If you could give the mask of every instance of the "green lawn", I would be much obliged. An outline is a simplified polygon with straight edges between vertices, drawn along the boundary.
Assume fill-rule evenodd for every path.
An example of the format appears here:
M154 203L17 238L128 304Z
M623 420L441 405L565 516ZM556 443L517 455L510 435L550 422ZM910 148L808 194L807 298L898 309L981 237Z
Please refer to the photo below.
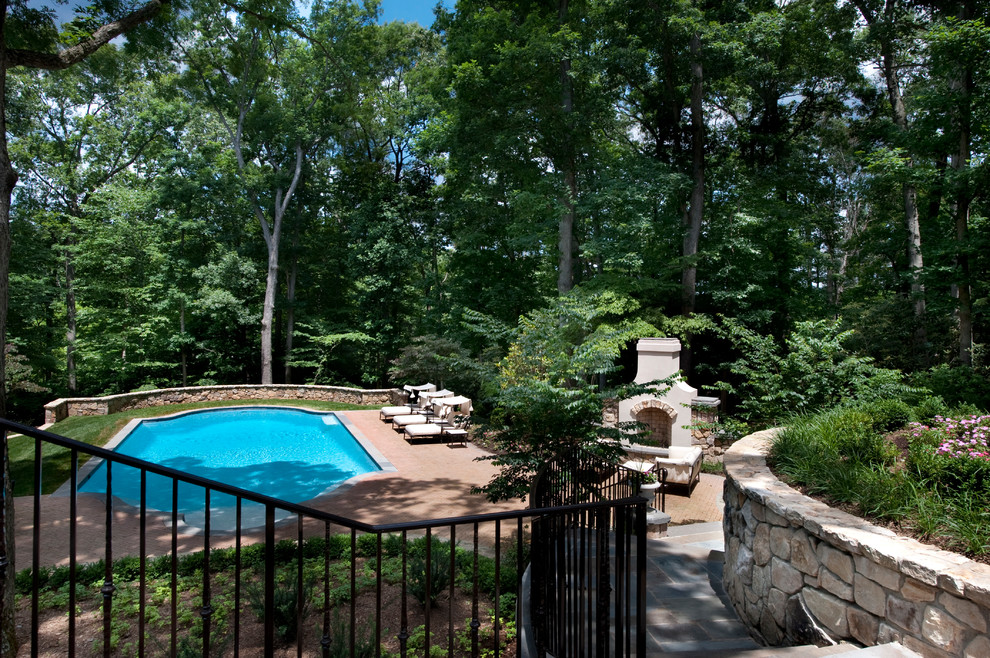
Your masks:
M103 446L132 419L155 417L192 409L257 404L303 407L321 411L352 410L369 409L373 407L331 402L296 400L242 400L238 401L202 402L146 408L102 416L81 416L68 418L48 428L51 432L95 446ZM34 489L34 466L35 442L26 436L13 436L9 441L10 467L15 496L30 495ZM70 478L71 471L71 456L68 450L48 444L43 445L42 492L49 495ZM79 454L80 466L89 456Z

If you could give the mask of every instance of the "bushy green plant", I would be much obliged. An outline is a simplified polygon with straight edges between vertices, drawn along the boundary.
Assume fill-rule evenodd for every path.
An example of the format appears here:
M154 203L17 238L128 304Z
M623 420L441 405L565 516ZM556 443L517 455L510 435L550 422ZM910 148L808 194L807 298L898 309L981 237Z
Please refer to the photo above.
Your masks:
M409 543L407 584L408 590L420 604L436 607L440 594L446 590L450 582L450 544L441 540L437 536L432 536L429 543L429 569L427 569L427 543L425 538L420 538ZM429 591L427 594L427 584L429 584Z
M860 408L870 419L870 424L873 430L880 433L885 433L897 430L905 426L913 418L912 407L900 399L886 398L871 401L863 404Z
M926 396L919 400L912 410L910 421L916 422L924 424L932 421L938 416L947 416L950 412L950 408L943 398L934 394L933 396Z
M378 534L361 534L357 536L356 547L357 555L361 557L373 557L377 555L378 549Z
M778 345L772 337L761 335L728 318L721 318L720 334L734 344L742 355L728 367L738 380L736 384L723 383L723 387L739 396L740 415L747 421L762 423L776 423L796 414L811 413L851 401L868 401L918 395L920 391L907 386L900 371L877 367L871 358L856 355L846 350L845 343L852 337L852 331L841 331L841 320L797 323L782 345Z
M370 658L376 655L375 637L373 620L368 617L356 627L354 653L351 652L350 639L350 629L349 618L335 608L331 616L328 636L329 642L326 655L332 658Z
M634 302L614 293L591 295L576 290L520 318L516 327L508 327L477 313L466 313L473 326L489 335L498 335L508 343L507 353L497 364L490 378L488 392L494 403L487 432L495 454L487 457L500 471L489 483L474 490L494 501L527 497L534 477L543 465L575 449L582 449L607 462L616 462L622 454L617 439L629 437L616 428L604 428L600 422L607 398L629 398L634 394L631 389L604 392L598 388L598 376L612 371L622 348L630 341L643 336L656 335L656 329L642 321L617 320L634 307ZM601 438L612 438L616 441L602 442Z
M475 397L480 390L482 374L478 364L472 359L468 350L452 339L431 334L413 338L400 352L389 370L389 376L399 383L420 384L430 382L459 392L469 397Z
M301 595L299 591L295 568L290 564L285 573L277 577L274 589L274 596L270 608L274 616L275 631L281 641L286 644L293 642L297 636L299 618L305 619L311 602L311 594L314 584L312 580L304 580ZM250 607L260 620L264 620L266 611L269 607L265 595L264 583L253 583L246 588L247 599ZM302 608L298 607L301 598Z
M926 371L915 374L913 380L916 385L930 390L933 394L941 397L951 406L958 406L964 404L970 404L979 409L990 409L990 383L985 370L981 371L969 366L940 364Z

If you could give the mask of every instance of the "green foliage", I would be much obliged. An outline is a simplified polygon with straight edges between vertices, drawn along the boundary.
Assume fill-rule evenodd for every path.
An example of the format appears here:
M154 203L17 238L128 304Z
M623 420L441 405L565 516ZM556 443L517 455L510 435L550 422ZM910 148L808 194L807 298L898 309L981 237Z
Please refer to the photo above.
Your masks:
M602 391L594 384L599 375L613 371L621 348L633 339L656 332L643 321L612 320L636 306L631 300L612 294L587 295L579 290L569 295L555 299L546 307L522 317L514 330L505 329L503 334L511 338L507 354L498 364L494 382L494 408L487 431L496 449L496 455L482 458L492 461L501 470L488 484L477 489L493 501L527 496L532 478L541 466L563 452L580 447L608 461L616 461L621 453L617 440L630 436L621 432L630 428L605 428L601 426L601 415L608 398L631 397L635 387L627 387L620 391ZM658 387L667 386L671 382L658 382Z
M852 354L843 346L853 332L840 330L840 321L801 322L797 324L781 348L771 337L758 334L725 317L720 330L723 336L731 341L742 355L728 366L737 379L738 385L724 385L742 398L739 404L744 419L751 422L774 423L793 415L812 412L849 401L865 401L914 395L918 392L903 383L901 372L877 367L870 358Z
M905 426L913 418L912 407L902 400L894 399L877 399L860 405L860 409L869 417L871 428L876 432L882 433L891 432Z
M400 351L399 355L392 363L389 374L397 383L420 384L427 382L435 383L439 388L447 388L469 397L475 397L481 386L481 376L478 365L463 346L451 339L434 335L417 336Z
M432 535L428 546L425 536L408 543L408 564L407 583L408 591L422 605L436 607L440 596L445 593L450 582L451 574L450 567L451 545ZM426 565L429 556L429 569Z
M894 448L882 437L896 417L903 417L904 409L898 406L867 403L794 418L789 426L775 437L767 460L774 470L788 480L801 485L813 495L821 495L832 501L853 504L868 516L897 522L916 529L925 536L938 536L946 539L958 549L973 555L982 555L990 550L990 532L986 527L987 513L983 502L990 493L987 488L987 459L961 459L952 456L944 448L947 433L962 431L980 432L978 424L944 420L935 428L912 423L906 469L894 468Z
M915 373L911 381L916 385L930 390L932 394L940 397L951 406L955 406L965 403L974 405L980 409L990 409L990 379L985 372L969 366L953 366L946 364L941 364L924 371Z
M350 628L349 617L342 613L339 609L335 609L330 618L329 639L330 643L323 655L332 658L373 658L376 654L374 623L372 617L366 617L356 630L354 650L352 654L350 643Z
M305 618L309 608L314 582L310 579L304 580L301 593L298 587L299 583L291 562L286 570L276 577L273 600L269 603L265 596L264 587L259 583L253 583L246 588L246 594L250 608L259 619L263 621L267 610L272 610L276 634L282 643L286 645L296 640L300 617ZM303 602L300 609L300 597Z

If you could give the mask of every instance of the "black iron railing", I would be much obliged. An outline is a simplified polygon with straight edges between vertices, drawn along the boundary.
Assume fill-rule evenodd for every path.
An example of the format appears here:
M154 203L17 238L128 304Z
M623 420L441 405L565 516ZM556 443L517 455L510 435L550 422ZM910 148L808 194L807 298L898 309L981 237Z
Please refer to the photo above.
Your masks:
M643 499L621 495L557 506L463 517L371 525L180 472L0 419L5 452L8 432L16 432L34 442L31 553L27 566L22 545L13 564L6 505L0 539L0 576L7 587L16 580L18 625L23 629L20 655L271 656L287 647L296 656L431 655L437 647L447 656L527 654L527 648L515 639L517 628L534 638L535 656L645 656L645 577L645 507ZM42 561L42 544L56 539L41 530L55 502L44 494L45 452L53 448L68 451L70 484L56 531L68 535L66 554ZM205 507L195 551L181 532L177 498L181 482L202 487ZM89 457L106 460L106 494L99 499L100 519L82 515L81 502L91 511L93 499L77 492L79 464ZM141 498L133 508L114 498L114 475L121 465L138 469ZM148 474L161 475L171 480L172 508L164 513L147 508ZM210 500L217 495L234 496L234 528L216 529L211 522ZM137 533L137 555L114 554L121 540L121 510L132 513L126 532ZM246 510L251 504L263 508L263 525L253 530L245 527ZM91 555L95 541L103 562L81 562L78 555ZM529 595L523 585L527 568L534 574ZM152 549L164 538L168 550Z

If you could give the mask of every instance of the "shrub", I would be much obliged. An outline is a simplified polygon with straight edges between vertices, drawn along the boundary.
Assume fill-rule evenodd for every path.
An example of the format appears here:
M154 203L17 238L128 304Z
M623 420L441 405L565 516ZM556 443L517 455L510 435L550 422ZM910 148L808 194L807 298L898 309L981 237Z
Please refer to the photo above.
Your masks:
M378 547L378 534L362 534L357 536L356 547L357 555L361 557L373 557L377 555Z
M778 422L796 413L811 413L840 404L902 397L920 393L905 384L901 371L877 367L872 359L853 354L846 346L854 332L840 330L841 321L798 322L781 347L771 336L763 336L730 319L722 318L719 333L731 342L743 354L728 366L739 382L735 386L723 382L722 387L740 396L739 412L743 420Z
M984 374L969 366L940 364L914 376L915 383L928 389L934 394L941 397L951 405L970 404L982 409L990 408L990 381Z
M297 586L296 569L290 564L286 574L277 578L274 590L274 597L271 607L274 617L275 632L284 644L292 643L297 637L299 619L306 617L311 599L311 594L314 584L312 580L304 580L301 598L302 602L302 609L299 608L300 593ZM249 606L262 622L267 608L263 583L253 583L246 590Z
M879 399L864 404L861 408L870 418L870 423L873 430L882 433L892 432L905 426L912 418L912 409L908 404L898 399Z
M450 582L450 544L441 540L433 535L430 542L430 560L429 571L427 571L426 556L427 543L425 538L420 538L409 543L408 576L407 574L408 590L420 604L425 605L429 602L430 607L436 607L439 595L447 588ZM427 584L429 584L429 596L427 596Z
M341 613L339 609L335 608L330 619L329 643L325 654L331 658L370 658L376 655L375 635L373 621L369 616L356 628L354 653L352 654L349 642L350 636L349 618Z

